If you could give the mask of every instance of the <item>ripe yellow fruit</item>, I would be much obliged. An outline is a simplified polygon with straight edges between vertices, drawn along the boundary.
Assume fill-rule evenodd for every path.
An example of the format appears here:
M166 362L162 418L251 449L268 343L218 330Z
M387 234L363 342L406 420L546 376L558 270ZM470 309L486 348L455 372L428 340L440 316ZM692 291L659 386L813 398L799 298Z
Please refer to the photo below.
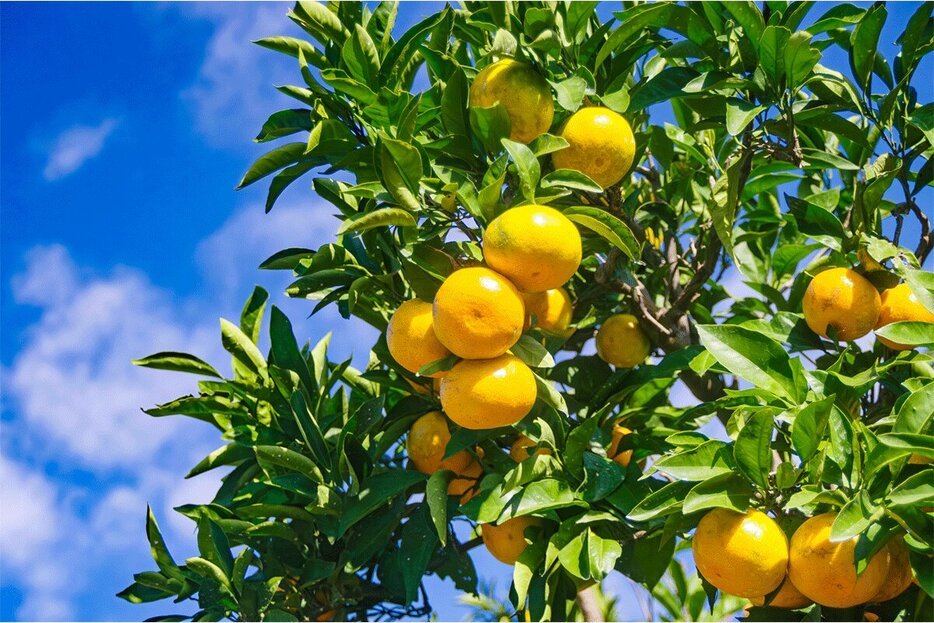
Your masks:
M885 290L880 297L881 305L878 320L875 328L879 329L893 322L912 321L934 323L934 315L923 306L912 292L907 284L903 283L892 288ZM883 337L876 337L880 342L895 350L910 350L913 346L896 343Z
M797 529L791 539L788 576L800 592L818 604L838 608L850 607L867 602L882 589L888 568L889 553L885 548L872 557L861 575L856 574L854 554L858 536L842 542L830 542L830 531L837 513L824 513L808 519Z
M464 504L480 492L477 488L479 481L483 474L482 465L475 459L471 456L469 461L465 467L456 471L456 477L449 482L447 493L450 495L460 496L460 503Z
M451 438L447 422L443 414L437 411L432 411L418 418L411 427L406 441L406 449L410 459L418 471L430 475L441 469L447 469L458 473L464 470L474 460L467 450L462 450L450 457L444 458L446 447Z
M628 171L634 160L636 143L632 130L625 118L609 109L602 107L587 107L579 110L567 120L561 130L560 135L568 141L569 146L552 154L554 169L571 169L583 173L605 188L612 186L621 180Z
M771 607L776 607L790 609L799 609L808 606L814 602L802 594L801 594L791 581L786 577L780 589L768 605ZM752 605L761 606L765 605L765 596L751 598Z
M524 329L528 329L533 326L547 333L567 338L575 331L569 327L573 314L573 306L568 292L562 287L541 292L523 294L527 315Z
M390 318L386 334L387 345L391 355L402 367L416 374L420 368L435 361L448 357L451 353L438 339L433 328L432 304L418 299L403 302ZM434 377L443 376L445 372L438 372L429 376Z
M607 455L613 460L624 467L628 467L634 451L631 449L620 452L619 447L620 443L624 437L632 433L632 430L622 425L615 425L612 431L611 443L607 450Z
M693 552L696 565L701 574L713 585L725 592L750 599L768 594L777 589L784 579L789 558L788 539L775 521L760 511L751 509L744 514L721 508L717 508L706 514L699 523L693 541Z
M580 264L582 256L582 246L580 234L574 224L560 212L550 207L532 204L509 209L494 219L486 228L483 241L483 251L484 259L488 265L508 278L523 292L540 292L562 286L574 275Z
M534 404L537 394L535 378L528 366L513 355L507 354L492 359L459 361L441 381L440 399L443 408L452 421L465 428L477 430L509 426L518 422L528 414Z
M529 448L536 448L534 452L537 455L551 455L551 449L544 447L537 447L537 443L521 433L511 446L509 454L512 459L518 463L530 458Z
M528 143L550 129L554 115L554 105L550 88L545 78L529 65L510 59L504 59L486 67L477 74L469 90L469 106L486 108L493 106L498 102L505 108L511 124L510 139L522 143Z
M880 313L881 299L873 284L850 268L832 268L817 274L808 286L803 299L803 309L805 320L811 330L823 337L828 337L828 327L834 327L838 339L845 341L855 340L865 335L875 327Z
M536 517L520 516L506 521L498 525L484 523L481 527L481 536L486 547L495 558L506 564L513 565L525 550L527 546L525 531L529 526L542 526L542 520Z
M596 347L598 356L606 362L620 368L631 368L645 361L651 349L651 345L647 337L640 327L637 318L630 314L619 314L610 317L605 321L596 334Z
M440 343L456 355L466 359L489 359L503 354L517 342L521 334L525 319L525 306L520 293L510 281L497 272L483 267L470 267L458 270L448 276L437 292L433 306L433 318L434 330Z
M884 549L888 551L889 561L888 571L881 589L869 600L873 602L883 602L895 598L907 589L912 583L914 577L909 558L909 551L902 536L895 536L886 543Z

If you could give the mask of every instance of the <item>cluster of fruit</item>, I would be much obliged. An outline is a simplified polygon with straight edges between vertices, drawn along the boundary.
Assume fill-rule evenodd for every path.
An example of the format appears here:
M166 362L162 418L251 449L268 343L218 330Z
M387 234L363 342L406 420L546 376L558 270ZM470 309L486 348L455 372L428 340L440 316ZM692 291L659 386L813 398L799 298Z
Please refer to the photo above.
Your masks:
M707 513L699 523L693 541L694 560L699 571L712 585L724 592L749 599L754 605L796 609L815 603L834 608L845 608L862 604L888 601L905 591L914 580L907 547L902 536L894 536L871 557L862 573L858 574L853 562L858 536L839 542L831 539L831 527L838 513L825 513L809 518L797 527L789 541L781 527L767 515L755 509L742 513L720 508Z
M430 372L443 409L419 417L409 431L405 447L415 468L428 475L444 469L455 473L447 492L468 501L483 470L473 453L465 448L445 458L451 436L446 417L464 428L479 430L515 425L530 412L537 395L536 379L527 365L509 351L530 327L565 339L572 334L572 300L563 286L578 270L582 254L581 236L572 222L554 208L532 204L509 208L488 224L482 239L484 266L469 266L453 272L440 286L432 303L415 299L403 303L390 319L386 337L390 353L398 364L416 375L429 364L454 355L460 359L450 370ZM577 170L605 187L619 182L631 166L636 144L630 126L621 116L603 107L588 107L572 115L559 130L570 146L553 154L554 167ZM551 128L555 111L549 87L544 78L528 65L512 60L501 60L480 71L470 88L470 107L503 106L510 119L510 139L527 144ZM651 344L633 316L622 314L608 318L596 336L598 356L618 367L632 367L647 359ZM499 524L482 526L483 540L495 558L512 565L526 547L524 529L542 522L536 517L518 517ZM633 431L616 424L607 453L622 466L628 466L633 450L618 450L622 439ZM528 458L536 442L521 434L511 446L510 454L518 463ZM550 454L548 448L538 447L535 454Z
M878 329L895 322L909 321L934 323L934 315L919 302L907 284L903 283L883 291L881 295L870 281L855 271L847 268L832 268L817 274L808 286L803 301L804 319L813 332L828 338L831 328L838 340L847 341L859 339L874 329ZM878 340L893 350L908 350L913 346L896 343L879 335Z

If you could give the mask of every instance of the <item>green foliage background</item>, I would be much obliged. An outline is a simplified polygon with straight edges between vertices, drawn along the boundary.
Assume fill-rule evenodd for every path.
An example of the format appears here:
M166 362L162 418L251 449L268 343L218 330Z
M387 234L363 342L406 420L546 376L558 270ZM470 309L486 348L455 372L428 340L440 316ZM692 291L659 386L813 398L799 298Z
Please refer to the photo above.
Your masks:
M704 597L718 599L710 584L690 585L674 555L706 509L760 507L774 512L789 531L806 516L836 508L835 537L859 536L858 567L891 536L905 534L920 586L873 610L885 617L931 618L933 468L908 462L911 454L933 459L934 373L926 350L901 352L818 338L803 322L800 302L811 277L827 266L857 266L879 288L904 280L927 308L934 311L934 275L921 269L934 243L920 194L934 179L934 113L930 85L916 85L917 64L934 48L931 2L920 5L899 40L900 52L891 66L877 50L887 7L773 2L624 4L611 21L600 21L593 2L466 3L437 12L403 33L393 31L399 5L298 2L288 15L309 38L272 37L256 43L296 58L303 83L278 87L297 107L272 114L255 140L278 143L249 169L240 187L269 178L268 211L288 185L302 179L338 211L335 241L318 249L286 249L263 261L261 268L295 273L288 293L384 329L393 310L412 296L430 300L445 277L460 266L483 261L478 238L485 224L504 209L527 202L552 205L581 227L585 261L567 287L575 303L574 334L565 341L530 331L512 351L532 366L539 380L539 402L517 429L553 451L516 464L504 453L516 430L454 431L448 454L479 447L485 472L478 495L463 506L446 495L449 471L428 477L408 468L402 439L416 417L439 406L432 393L414 393L408 381L424 383L393 362L381 337L363 371L327 358L327 337L313 345L295 337L289 319L274 306L269 311L270 352L257 348L268 296L257 288L237 324L221 320L222 344L233 356L233 379L191 354L159 352L137 364L201 375L199 391L146 411L152 416L187 415L217 428L225 443L188 472L228 469L213 503L177 509L197 523L199 553L180 564L167 552L151 512L146 527L158 571L141 572L120 596L133 602L197 599L197 619L415 618L429 611L421 580L427 573L452 578L458 588L475 592L478 579L468 552L478 540L458 541L451 521L490 522L532 513L549 521L515 567L508 612L538 620L577 617L577 588L617 570L650 588L671 619L703 617ZM604 189L579 172L553 169L548 155L567 145L556 133L564 118L585 105L603 105L627 116L637 136L636 164L619 185ZM526 145L508 141L509 120L501 106L467 110L468 86L479 68L506 55L531 63L549 79L556 101L555 129ZM605 318L619 312L635 313L657 349L652 364L619 371L580 350ZM862 613L815 607L797 612L754 607L752 619L860 619ZM934 345L934 325L895 323L880 333L905 344ZM613 424L620 421L636 431L622 446L636 452L627 469L605 456ZM732 300L719 280L731 266L759 296ZM671 405L668 392L680 378L701 402L690 409ZM828 47L846 53L855 81L820 63ZM729 440L709 439L697 430L715 416L726 426ZM654 122L652 105L670 103L675 123ZM917 221L918 240L900 239L905 219ZM883 236L883 225L895 220L895 236ZM801 31L810 11L824 13ZM413 93L421 74L429 87ZM637 462L655 456L644 473Z

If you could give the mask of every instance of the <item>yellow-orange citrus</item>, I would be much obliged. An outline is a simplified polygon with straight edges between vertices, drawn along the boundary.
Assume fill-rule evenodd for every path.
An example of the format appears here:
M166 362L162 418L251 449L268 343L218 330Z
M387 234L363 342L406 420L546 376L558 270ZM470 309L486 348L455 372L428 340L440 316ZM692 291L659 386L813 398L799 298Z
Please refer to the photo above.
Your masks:
M514 564L525 550L527 546L525 531L527 527L543 525L541 519L528 516L520 516L506 521L498 525L484 523L481 527L481 534L484 544L493 556L505 564Z
M914 576L909 559L909 552L903 537L899 535L892 538L886 543L885 548L888 552L889 560L888 572L881 588L869 601L875 602L883 602L895 598L907 589L911 584Z
M619 451L619 446L623 438L631 434L632 430L624 426L617 424L612 431L611 443L607 450L607 455L613 460L624 467L628 467L633 454L633 449Z
M569 328L573 314L573 306L568 292L562 287L539 292L523 294L527 315L524 329L528 329L533 326L547 333L567 338L573 333L573 329Z
M436 337L433 327L432 303L414 299L402 303L392 316L387 327L386 338L388 349L393 358L404 368L416 374L420 368L432 362L450 356L450 352ZM429 376L436 377L443 376L444 372L439 372Z
M571 169L583 173L605 188L613 185L620 181L628 171L633 162L635 153L635 139L630 125L622 116L607 108L601 107L587 107L579 110L567 120L560 131L560 135L568 141L569 146L553 153L552 158L555 169Z
M457 363L442 380L440 394L442 406L448 416L457 424L468 429L488 429L515 424L528 414L534 403L537 394L535 378L528 366L510 353L492 359L474 360L463 360Z
M814 602L802 594L787 577L778 592L768 604L771 607L776 607L790 609L799 609L808 606ZM750 600L755 606L761 606L765 605L765 596L755 597Z
M503 354L519 340L525 320L525 306L520 293L510 281L499 273L484 267L468 267L456 271L447 277L437 292L433 303L433 320L435 333L442 344L457 356L467 359L489 359Z
M596 334L596 347L598 356L606 362L620 368L631 368L645 361L651 349L649 339L642 330L636 317L630 314L619 314L610 317L605 321Z
M446 448L451 439L447 421L442 413L434 410L418 418L411 427L406 441L406 449L410 459L418 471L429 475L443 469L459 472L465 469L473 459L467 450L462 450L450 457L444 458Z
M724 592L749 599L766 595L777 589L784 579L789 557L787 537L775 521L760 511L751 509L745 513L739 513L728 509L718 508L707 513L700 521L693 539L693 552L696 565L701 574L713 585Z
M934 315L923 306L912 292L908 284L903 283L884 291L880 297L881 303L880 311L875 329L879 329L893 322L911 321L934 323ZM895 343L883 337L876 337L880 342L895 350L910 350L913 346Z
M469 106L487 108L499 103L505 108L510 121L510 140L527 143L549 130L554 117L554 105L550 88L545 78L529 65L510 59L503 59L486 67L477 74L469 90Z
M805 320L811 330L823 337L828 337L828 329L833 326L839 339L845 341L855 340L865 335L875 327L880 311L881 299L873 284L850 268L832 268L819 273L813 278L806 291L803 300L803 309Z
M882 589L888 568L889 552L884 548L872 557L861 575L857 576L855 564L855 549L858 537L840 542L830 542L830 531L837 513L825 513L809 518L793 534L790 545L788 576L800 592L817 603L825 606L839 608L850 607L867 602Z
M534 453L537 455L551 455L551 449L544 447L537 447L537 443L528 437L520 434L511 446L509 454L512 459L516 462L522 462L530 457L529 449L535 448Z
M508 278L523 292L540 292L559 287L566 283L578 269L582 256L582 246L580 234L574 224L560 212L547 206L531 204L508 209L489 223L484 233L483 246L484 259L488 265Z

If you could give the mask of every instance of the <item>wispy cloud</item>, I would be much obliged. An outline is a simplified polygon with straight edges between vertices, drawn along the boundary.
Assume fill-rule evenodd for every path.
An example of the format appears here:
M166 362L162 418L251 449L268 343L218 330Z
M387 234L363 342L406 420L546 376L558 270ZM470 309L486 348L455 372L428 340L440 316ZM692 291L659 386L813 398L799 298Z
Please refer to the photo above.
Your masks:
M273 85L294 81L298 71L294 60L250 44L254 40L279 34L290 23L283 18L289 7L287 3L271 2L243 5L233 12L224 4L207 4L178 5L179 10L184 10L213 23L216 29L207 46L205 57L195 83L182 93L182 97L192 104L197 128L204 138L214 146L242 148L247 145L271 111L285 107L286 98L275 91Z
M115 118L106 118L97 125L93 126L85 125L75 125L63 131L52 143L43 172L44 178L49 181L54 181L70 175L79 169L89 160L95 157L103 150L105 142L119 125L119 120Z

